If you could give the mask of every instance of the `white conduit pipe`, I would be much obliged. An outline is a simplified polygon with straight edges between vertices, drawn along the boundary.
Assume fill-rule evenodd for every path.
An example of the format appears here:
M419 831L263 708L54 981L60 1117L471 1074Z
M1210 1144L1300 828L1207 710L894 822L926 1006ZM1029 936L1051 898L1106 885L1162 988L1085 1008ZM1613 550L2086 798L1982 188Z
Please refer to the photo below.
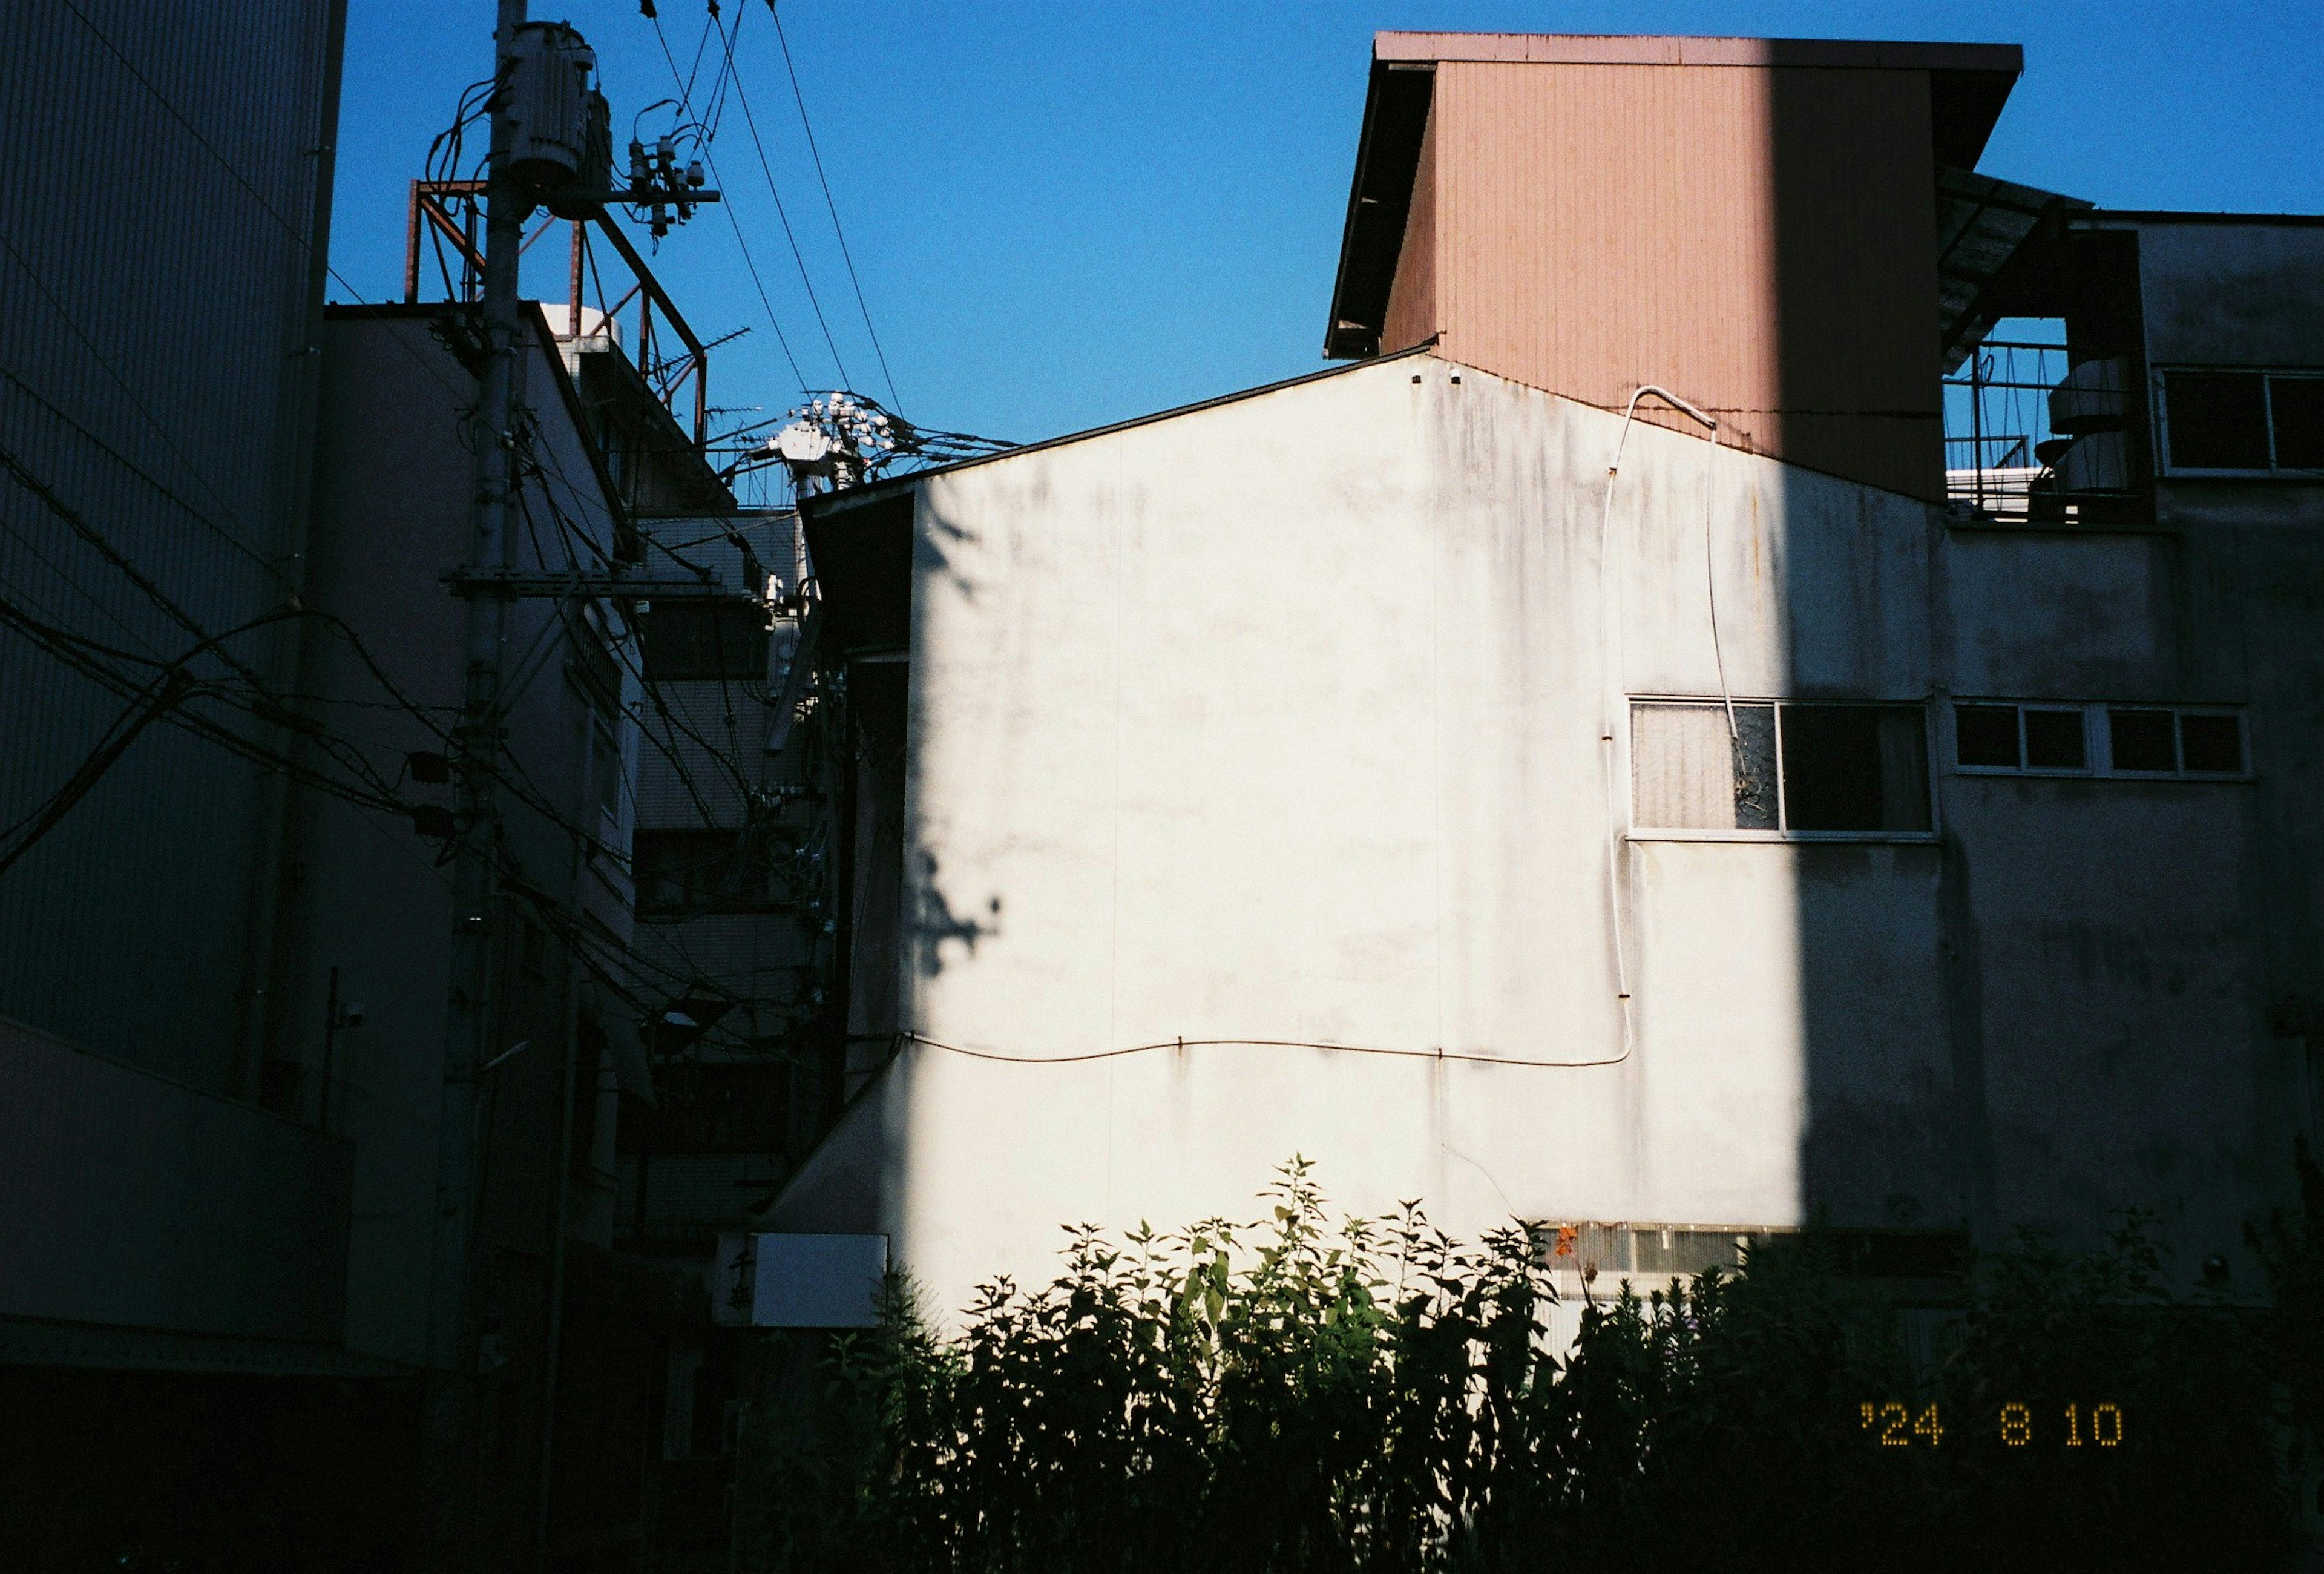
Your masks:
M1627 405L1602 503L1599 551L1601 614L1601 754L1608 801L1606 847L1607 892L1622 1040L1621 1051L1613 1060L1627 1060L1636 1044L1621 903L1620 855L1624 834L1616 746L1616 707L1622 691L1614 643L1619 588L1610 563L1610 517L1616 481L1637 403L1651 394L1704 425L1716 449L1718 421L1702 409L1659 385L1645 384L1635 390ZM1711 616L1714 652L1732 745L1739 736L1720 645L1711 553L1711 491L1712 473L1706 459L1704 541L1707 587L1711 592Z

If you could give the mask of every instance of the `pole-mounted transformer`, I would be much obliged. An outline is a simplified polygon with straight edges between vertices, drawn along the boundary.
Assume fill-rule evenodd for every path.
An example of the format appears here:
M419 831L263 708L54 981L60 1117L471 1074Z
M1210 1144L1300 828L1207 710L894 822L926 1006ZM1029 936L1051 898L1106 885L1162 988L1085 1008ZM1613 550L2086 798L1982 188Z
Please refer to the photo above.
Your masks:
M595 54L568 23L526 20L526 0L499 0L480 325L485 347L478 366L472 523L465 564L446 577L468 599L461 716L446 768L458 793L444 829L453 865L453 929L448 962L446 1046L440 1090L427 1370L423 1388L425 1567L447 1571L475 1567L479 1528L474 1469L486 1380L505 1363L497 1335L485 1328L472 1291L482 1177L477 1097L482 1076L506 1059L497 995L503 908L497 792L503 727L503 665L507 608L521 597L639 593L632 580L587 576L554 582L518 573L509 528L523 478L518 460L528 340L518 282L525 218L538 207L572 221L600 218L608 204L647 208L656 236L719 194L700 190L699 164L680 170L668 140L654 161L638 158L627 187L613 187L609 106L597 87ZM554 1228L534 1561L547 1566L549 1440L553 1435L564 1231L561 1201ZM669 594L699 593L700 588L681 583L658 588Z
M595 55L580 32L564 22L528 22L520 26L505 59L502 97L513 137L507 173L519 189L558 218L580 221L597 216L609 203L646 210L637 215L657 238L692 216L694 204L719 200L719 193L705 189L704 165L698 157L680 166L674 136L665 135L650 150L632 142L626 186L614 186L609 105L595 83Z
M507 56L503 92L512 131L508 171L557 217L570 219L586 218L602 207L613 181L609 105L595 85L595 55L578 32L563 22L529 22L517 28Z

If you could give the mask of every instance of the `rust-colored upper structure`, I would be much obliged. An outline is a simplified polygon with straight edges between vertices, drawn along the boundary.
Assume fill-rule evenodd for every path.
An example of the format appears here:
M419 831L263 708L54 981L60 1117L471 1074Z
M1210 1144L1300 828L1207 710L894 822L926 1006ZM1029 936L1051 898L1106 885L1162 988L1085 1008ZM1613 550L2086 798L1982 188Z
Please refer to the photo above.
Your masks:
M1435 338L1446 356L1592 404L1619 409L1641 383L1663 384L1715 412L1726 440L1821 471L1933 500L1943 496L1939 317L1938 170L1973 167L2023 63L2018 46L1703 38L1379 32L1325 351L1342 358L1390 352Z

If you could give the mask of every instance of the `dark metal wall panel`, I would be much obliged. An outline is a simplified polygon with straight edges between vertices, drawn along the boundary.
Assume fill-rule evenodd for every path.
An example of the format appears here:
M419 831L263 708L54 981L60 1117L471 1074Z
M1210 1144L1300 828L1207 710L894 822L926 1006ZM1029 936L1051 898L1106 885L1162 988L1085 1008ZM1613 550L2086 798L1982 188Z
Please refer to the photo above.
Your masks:
M2180 222L2142 222L2137 227L2140 276L2151 364L2317 368L2324 363L2324 225L2254 218L2241 223L2204 217Z
M111 648L98 663L140 681L197 643L281 604L298 579L300 403L314 367L315 245L322 236L338 32L335 0L219 0L189 8L109 0L0 7L0 136L11 152L0 208L0 595L14 611ZM253 867L264 810L258 770L212 742L169 723L150 727L62 824L0 881L0 1011L119 1059L221 1091L238 1087L251 999ZM46 803L123 709L124 697L13 628L0 634L0 828ZM238 637L226 647L253 672L272 671L281 629Z
M346 1282L346 1218L353 1144L233 1100L198 1093L0 1019L0 1317L335 1344L342 1329Z

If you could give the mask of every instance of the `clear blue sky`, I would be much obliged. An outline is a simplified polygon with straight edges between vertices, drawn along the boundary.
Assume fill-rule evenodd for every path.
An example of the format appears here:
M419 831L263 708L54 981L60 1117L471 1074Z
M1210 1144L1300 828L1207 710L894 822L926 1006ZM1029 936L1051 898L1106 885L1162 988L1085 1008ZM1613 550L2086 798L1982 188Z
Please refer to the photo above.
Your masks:
M906 412L921 423L1028 440L1316 369L1365 88L1370 33L1377 28L1906 38L2022 42L2027 66L1980 168L2115 208L2324 211L2324 3L2144 4L1502 3L1114 5L883 4L877 0L783 0L783 23L862 285ZM372 301L400 294L408 184L465 85L489 72L493 0L352 0L333 240L334 265ZM858 387L887 394L839 255L763 0L724 0L743 88L839 355ZM749 336L714 353L713 403L787 409L797 388L723 214L711 210L664 243L657 268L704 338L748 326ZM812 386L839 378L776 215L739 103L731 99L713 151L777 318ZM571 20L596 48L621 143L634 113L675 87L638 0L535 0L534 16ZM703 36L706 0L657 0L663 30L683 69ZM561 262L527 276L527 293L562 301Z

